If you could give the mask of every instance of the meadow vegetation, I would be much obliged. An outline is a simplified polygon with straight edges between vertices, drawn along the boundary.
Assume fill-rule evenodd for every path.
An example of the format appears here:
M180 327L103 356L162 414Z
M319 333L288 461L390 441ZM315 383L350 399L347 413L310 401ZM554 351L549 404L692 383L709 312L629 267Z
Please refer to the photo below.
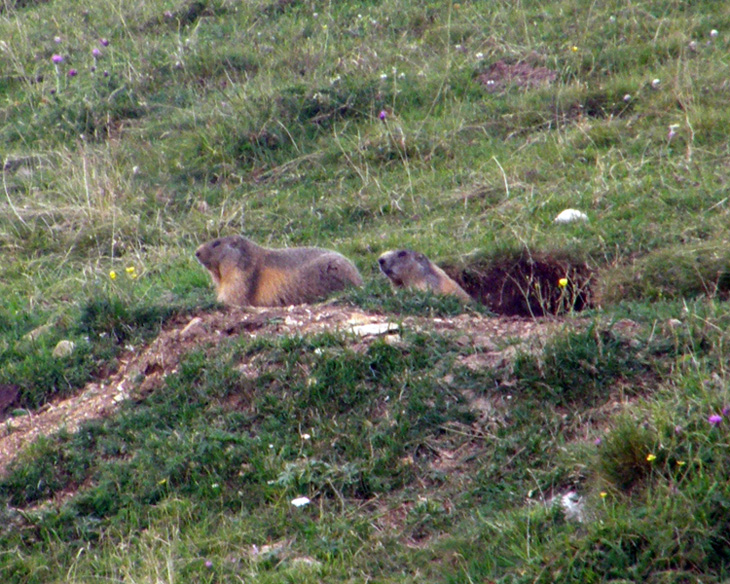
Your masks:
M25 415L110 373L123 350L143 347L173 318L216 307L208 276L192 256L197 245L215 236L242 233L265 246L317 245L336 249L356 262L367 284L338 298L339 303L400 318L413 313L443 319L465 311L483 316L489 309L422 294L393 295L377 269L377 257L388 248L416 248L442 264L469 292L485 299L506 286L525 298L522 315L556 314L567 323L536 352L520 351L498 368L465 366L481 352L458 334L403 327L399 341L356 343L344 333L230 340L191 352L160 389L126 402L112 415L35 441L0 476L0 575L9 583L90 582L596 582L709 583L730 579L730 395L728 391L729 195L730 8L724 2L663 0L461 2L269 0L101 0L81 6L70 0L0 0L0 296L0 389L18 393L9 415ZM589 220L558 225L552 219L566 207L582 210ZM571 491L580 499L580 521L570 517L561 499ZM52 355L62 338L75 342L70 356ZM505 351L515 339L494 340Z

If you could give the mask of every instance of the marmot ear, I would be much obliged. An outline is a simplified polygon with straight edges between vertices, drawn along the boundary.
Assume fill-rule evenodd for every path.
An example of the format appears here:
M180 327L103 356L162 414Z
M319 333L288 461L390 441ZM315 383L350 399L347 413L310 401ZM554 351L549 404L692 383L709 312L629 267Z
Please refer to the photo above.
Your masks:
M415 257L416 261L422 264L427 265L428 265L429 261L427 257L422 253L418 252L414 252Z

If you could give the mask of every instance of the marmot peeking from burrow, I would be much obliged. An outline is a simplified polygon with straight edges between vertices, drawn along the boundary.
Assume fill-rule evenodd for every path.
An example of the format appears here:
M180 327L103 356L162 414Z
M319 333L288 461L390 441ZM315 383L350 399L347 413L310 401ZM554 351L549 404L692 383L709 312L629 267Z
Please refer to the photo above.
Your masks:
M453 295L466 302L473 300L461 287L440 268L433 263L422 253L410 250L398 250L384 252L378 259L381 271L390 279L393 288L411 288L421 290L431 290L436 293L446 295Z
M222 303L238 306L281 306L314 302L323 299L330 294L350 286L361 286L363 281L357 269L347 258L332 250L308 247L270 249L262 247L241 236L230 236L216 239L201 245L195 252L196 258L210 273L217 290L217 298Z

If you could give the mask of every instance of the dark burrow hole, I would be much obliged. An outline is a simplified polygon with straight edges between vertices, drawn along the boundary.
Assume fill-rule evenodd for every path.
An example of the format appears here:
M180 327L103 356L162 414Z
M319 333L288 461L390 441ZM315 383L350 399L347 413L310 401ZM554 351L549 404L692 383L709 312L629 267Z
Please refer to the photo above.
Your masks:
M530 317L552 315L581 311L592 306L591 280L593 272L587 264L551 256L524 252L516 257L477 261L467 265L458 267L444 266L444 270L455 280L476 300L487 306L496 314L510 316L526 316Z

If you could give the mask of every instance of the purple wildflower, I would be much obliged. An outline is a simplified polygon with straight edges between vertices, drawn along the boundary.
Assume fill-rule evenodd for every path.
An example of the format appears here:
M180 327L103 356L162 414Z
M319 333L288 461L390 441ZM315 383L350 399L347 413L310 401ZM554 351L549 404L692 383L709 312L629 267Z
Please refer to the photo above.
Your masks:
M92 48L92 55L95 59L101 56L101 52L98 48L94 48L93 50Z
M594 440L594 444L597 446L600 446L602 442L602 439L599 437Z
M107 47L109 44L109 40L105 38L101 38L99 41L102 46Z
M206 560L205 563L205 567L210 569L211 568L213 567L213 562L210 560Z
M60 36L56 36L55 38L54 36L54 41L56 44L60 44L62 41L61 37Z
M56 64L60 64L62 61L63 63L64 58L62 55L58 54L54 54L51 58L53 63Z
M92 73L96 71L96 66L92 66L91 65L90 70Z
M385 121L387 117L387 113L385 110L381 110L381 111L379 114L379 118L381 121Z
M721 411L722 416L727 416L730 412L730 406L724 406Z
M680 434L683 432L683 429L681 425L676 425L674 429L675 434L679 435Z
M711 425L715 426L720 424L722 421L722 416L717 414L712 414L714 415L709 416L708 421Z
M67 73L69 77L74 77L78 74L77 70L72 68L73 69L69 69L68 73Z
M676 136L676 131L672 128L670 128L667 136L670 141Z
M109 72L105 70L103 73L104 78L105 77L108 77L109 76Z

